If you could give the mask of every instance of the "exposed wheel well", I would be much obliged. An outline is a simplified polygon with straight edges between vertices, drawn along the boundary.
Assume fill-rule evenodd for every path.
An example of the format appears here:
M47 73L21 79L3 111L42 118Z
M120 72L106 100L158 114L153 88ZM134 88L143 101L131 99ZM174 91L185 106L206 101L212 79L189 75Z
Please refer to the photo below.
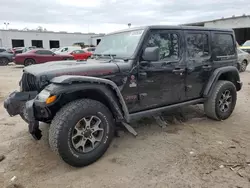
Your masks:
M237 90L241 89L239 88L238 77L235 72L224 72L226 73L222 73L219 77L218 80L227 80L232 82L232 84L233 82Z

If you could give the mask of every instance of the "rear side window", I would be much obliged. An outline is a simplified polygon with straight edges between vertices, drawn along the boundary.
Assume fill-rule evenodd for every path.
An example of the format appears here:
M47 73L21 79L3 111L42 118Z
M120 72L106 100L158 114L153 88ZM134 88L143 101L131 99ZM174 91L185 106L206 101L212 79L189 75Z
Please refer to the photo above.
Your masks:
M54 53L48 50L39 50L35 52L37 53L35 54L46 55L52 55Z
M231 56L235 55L235 47L233 37L231 34L216 33L215 32L213 41L214 43L214 52L215 56L219 58L221 56Z
M209 56L209 48L208 35L203 33L189 33L186 35L187 51L187 56L192 59L205 57Z

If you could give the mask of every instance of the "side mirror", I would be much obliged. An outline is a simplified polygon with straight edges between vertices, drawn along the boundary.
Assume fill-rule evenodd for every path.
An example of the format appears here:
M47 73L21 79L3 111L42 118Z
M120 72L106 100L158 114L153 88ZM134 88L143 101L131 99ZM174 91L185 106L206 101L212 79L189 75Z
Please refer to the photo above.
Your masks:
M159 61L160 57L159 59L160 54L159 47L147 47L144 51L142 57L144 61Z

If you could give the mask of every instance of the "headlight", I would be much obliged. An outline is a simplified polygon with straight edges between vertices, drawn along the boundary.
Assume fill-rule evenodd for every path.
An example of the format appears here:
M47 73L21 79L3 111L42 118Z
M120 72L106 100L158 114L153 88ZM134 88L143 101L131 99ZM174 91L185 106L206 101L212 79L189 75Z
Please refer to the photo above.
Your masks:
M36 98L40 101L45 102L50 96L50 92L46 90L43 90L38 94L38 98Z
M37 100L41 102L45 102L46 104L50 104L54 102L55 100L56 102L57 96L55 95L51 95L51 93L47 90L43 89L45 90L43 90L38 94L37 99Z

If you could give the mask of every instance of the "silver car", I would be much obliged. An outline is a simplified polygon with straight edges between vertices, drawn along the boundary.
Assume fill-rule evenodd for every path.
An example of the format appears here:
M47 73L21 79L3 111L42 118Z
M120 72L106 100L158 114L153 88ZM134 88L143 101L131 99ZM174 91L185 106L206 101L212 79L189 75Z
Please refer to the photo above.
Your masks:
M238 60L240 65L239 70L240 72L244 72L246 69L250 61L250 54L238 48Z

